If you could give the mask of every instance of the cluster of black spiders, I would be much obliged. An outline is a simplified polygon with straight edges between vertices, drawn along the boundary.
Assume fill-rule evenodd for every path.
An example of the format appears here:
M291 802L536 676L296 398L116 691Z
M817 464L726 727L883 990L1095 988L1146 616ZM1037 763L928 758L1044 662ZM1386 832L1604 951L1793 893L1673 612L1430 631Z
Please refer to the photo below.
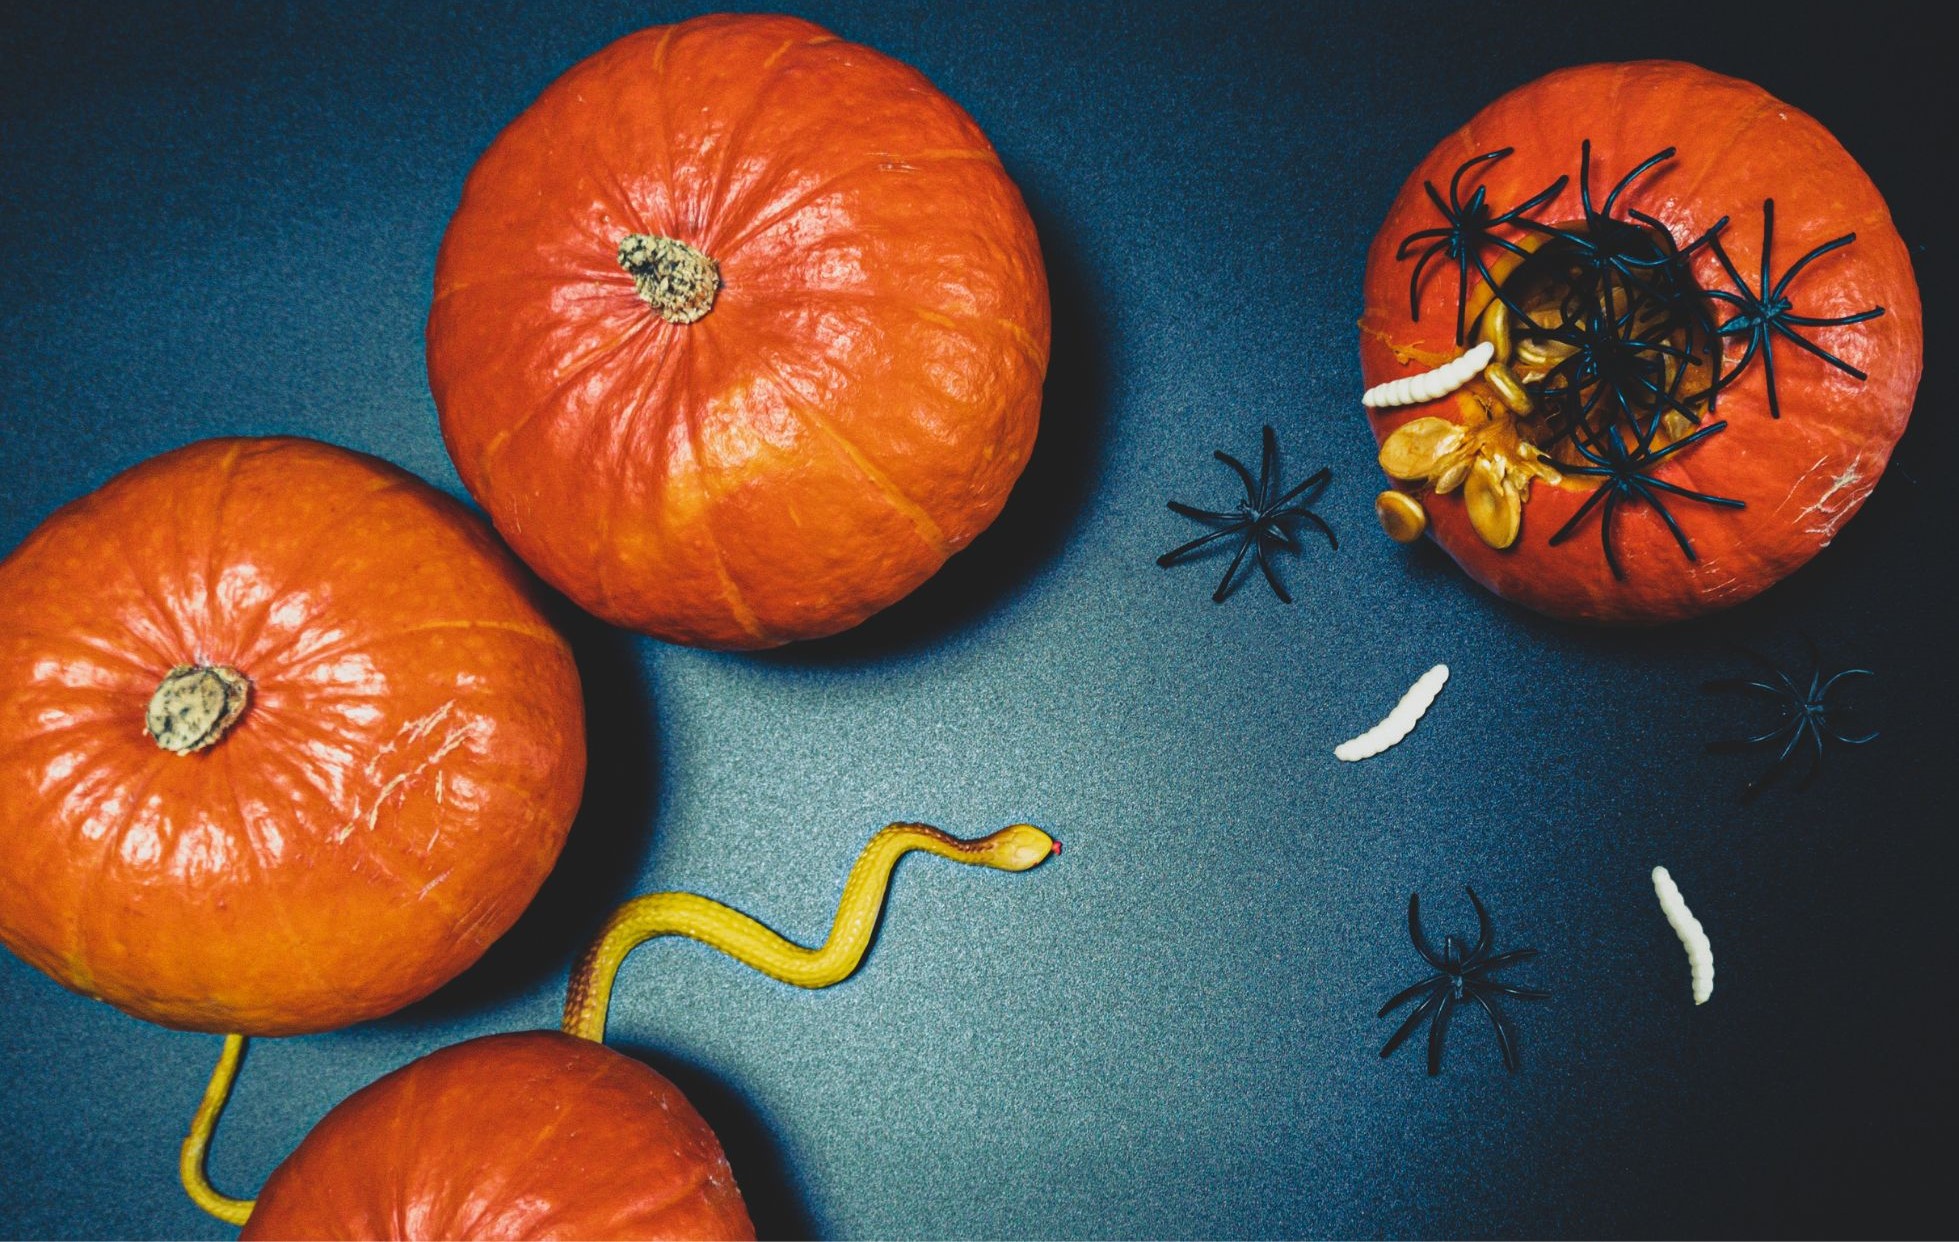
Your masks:
M1646 159L1618 180L1600 203L1593 197L1590 141L1582 144L1579 180L1582 219L1558 226L1534 217L1566 189L1567 176L1506 210L1491 206L1485 183L1462 197L1465 177L1514 153L1509 147L1465 160L1451 179L1446 197L1430 182L1423 189L1445 222L1403 238L1396 258L1416 260L1409 285L1411 316L1418 320L1422 278L1438 258L1457 267L1457 344L1467 344L1470 275L1477 273L1510 314L1512 337L1557 361L1527 385L1539 448L1570 444L1560 469L1600 480L1600 486L1548 542L1562 544L1597 510L1603 553L1615 577L1623 576L1612 542L1613 519L1624 504L1644 504L1660 514L1688 560L1698 560L1692 543L1668 509L1668 499L1741 509L1741 500L1695 491L1656 476L1658 467L1727 426L1704 418L1715 411L1720 394L1759 361L1766 374L1771 416L1779 417L1774 348L1781 338L1862 381L1866 374L1803 336L1797 329L1842 326L1878 317L1883 307L1835 318L1796 314L1790 291L1795 279L1817 258L1856 240L1853 232L1813 248L1776 278L1771 265L1775 203L1764 201L1760 277L1752 286L1721 246L1727 216L1683 246L1659 219L1620 204L1631 185L1675 156L1670 146ZM1703 290L1690 272L1693 255L1711 252L1732 287ZM1559 291L1554 314L1531 314L1514 291L1533 286ZM1494 275L1490 261L1505 252L1519 262L1503 280ZM1740 359L1724 371L1724 347L1730 339L1746 342ZM1520 245L1520 234L1536 234L1535 247Z

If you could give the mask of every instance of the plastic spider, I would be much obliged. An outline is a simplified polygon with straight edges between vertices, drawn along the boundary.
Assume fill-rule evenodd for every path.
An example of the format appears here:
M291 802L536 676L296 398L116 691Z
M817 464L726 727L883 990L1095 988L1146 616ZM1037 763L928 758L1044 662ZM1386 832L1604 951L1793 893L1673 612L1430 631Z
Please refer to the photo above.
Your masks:
M1596 277L1614 274L1622 281L1643 283L1677 310L1686 310L1697 300L1691 282L1686 279L1686 259L1696 251L1713 243L1729 221L1725 216L1685 248L1677 246L1668 227L1656 218L1632 208L1626 214L1644 230L1614 216L1618 201L1636 179L1675 156L1676 148L1668 147L1647 158L1618 181L1606 197L1602 207L1595 207L1590 186L1591 155L1589 139L1581 143L1580 199L1584 217L1583 228L1561 229L1525 221L1523 226L1571 242Z
M1489 977L1490 972L1536 957L1537 949L1525 948L1489 955L1494 932L1486 910L1472 889L1465 887L1478 919L1478 941L1465 957L1456 938L1446 936L1443 951L1439 955L1427 941L1420 925L1418 894L1411 894L1408 910L1408 928L1414 948L1438 973L1396 994L1376 1014L1381 1018L1424 991L1428 997L1404 1020L1379 1053L1385 1059L1413 1033L1423 1020L1431 1017L1428 1038L1428 1075L1440 1074L1442 1048L1453 1009L1467 998L1480 1005L1492 1022L1506 1068L1514 1072L1519 1067L1513 1032L1490 998L1493 994L1524 999L1547 999L1551 993L1505 983Z
M1642 501L1659 513L1689 561L1698 561L1695 550L1662 499L1662 492L1706 504L1737 509L1746 507L1744 501L1693 491L1654 477L1651 471L1662 461L1726 427L1725 421L1702 427L1658 450L1628 449L1617 430L1609 427L1593 439L1575 436L1572 443L1591 465L1560 465L1563 473L1594 476L1602 482L1564 525L1548 541L1553 547L1566 540L1593 509L1603 503L1600 524L1605 557L1615 580L1625 577L1612 548L1612 521L1619 504Z
M1575 434L1602 404L1605 424L1617 422L1633 432L1642 450L1649 448L1669 409L1698 424L1701 414L1678 394L1687 369L1702 361L1692 352L1664 341L1670 312L1661 308L1637 285L1619 282L1610 272L1601 275L1599 289L1567 298L1559 326L1532 328L1523 333L1532 339L1559 343L1571 349L1536 385L1538 397L1563 415L1563 435ZM1623 303L1617 314L1607 308Z
M1479 183L1466 204L1460 199L1460 182L1471 168L1507 157L1515 151L1508 147L1474 157L1462 164L1452 176L1446 203L1432 182L1424 182L1425 192L1447 222L1445 226L1415 231L1402 240L1396 252L1396 260L1405 260L1421 242L1431 242L1421 253L1410 279L1411 318L1419 322L1419 287L1426 265L1439 253L1458 264L1458 299L1456 343L1465 344L1469 275L1472 265L1498 297L1504 297L1500 282L1494 278L1480 251L1490 244L1526 259L1529 252L1514 242L1493 234L1500 226L1532 224L1526 213L1556 198L1570 180L1562 175L1552 185L1507 211L1495 214L1487 203L1487 186ZM1522 309L1512 305L1511 309L1522 316Z
M1813 641L1804 637L1811 664L1811 677L1804 689L1761 654L1751 651L1743 652L1775 676L1773 682L1735 677L1705 682L1706 690L1746 690L1768 695L1776 701L1779 713L1777 724L1767 731L1750 737L1711 742L1709 750L1731 751L1784 742L1781 751L1767 770L1745 786L1743 801L1751 799L1773 780L1806 739L1811 744L1812 754L1808 770L1797 786L1806 789L1820 769L1826 738L1850 745L1863 745L1878 737L1876 731L1859 737L1847 736L1832 723L1832 715L1848 716L1848 709L1832 709L1828 693L1838 681L1851 676L1875 676L1871 670L1860 668L1844 669L1825 679L1821 672L1821 659Z
M1323 468L1281 495L1278 490L1278 446L1272 426L1263 427L1261 467L1256 479L1245 465L1220 449L1213 455L1240 476L1246 496L1233 510L1221 512L1200 509L1171 500L1167 507L1180 515L1220 527L1158 557L1158 565L1168 567L1214 542L1238 535L1238 547L1212 599L1220 604L1229 594L1248 551L1279 600L1290 605L1292 599L1271 568L1270 553L1278 547L1297 551L1298 545L1287 524L1304 520L1318 527L1337 550L1337 538L1329 525L1307 507L1314 491L1330 479L1330 468Z
M1797 260L1781 277L1771 285L1771 252L1774 222L1773 199L1764 200L1764 223L1759 286L1751 288L1715 238L1712 251L1733 282L1736 291L1707 290L1705 296L1735 308L1736 313L1716 328L1719 337L1746 337L1747 344L1741 360L1710 389L1710 398L1736 379L1759 353L1766 372L1771 417L1780 418L1775 378L1774 341L1778 334L1862 382L1868 374L1798 334L1793 327L1828 327L1843 326L1873 319L1887 313L1882 306L1848 316L1822 318L1796 315L1786 291L1807 265L1824 254L1855 242L1856 233L1849 233L1817 246Z

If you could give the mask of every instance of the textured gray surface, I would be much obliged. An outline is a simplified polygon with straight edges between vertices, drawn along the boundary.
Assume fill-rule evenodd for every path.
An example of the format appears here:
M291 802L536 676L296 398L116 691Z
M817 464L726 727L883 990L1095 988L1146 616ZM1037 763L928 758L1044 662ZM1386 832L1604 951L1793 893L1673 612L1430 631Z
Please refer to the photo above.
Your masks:
M826 927L847 862L878 825L913 817L968 835L1029 818L1065 840L1064 857L1024 877L908 861L865 969L821 995L772 984L688 943L649 947L627 966L611 1032L687 1088L722 1134L765 1231L847 1236L1889 1233L1922 1227L1952 1099L1949 905L1952 561L1938 489L1951 450L1940 294L1952 274L1922 119L1950 114L1930 53L1879 16L1824 30L1737 10L1337 9L819 4L798 12L919 66L984 125L1035 209L1055 282L1056 358L1037 458L999 526L910 601L841 640L754 658L677 650L572 621L592 697L594 778L567 857L530 916L459 983L396 1018L332 1035L255 1044L212 1162L221 1187L253 1188L334 1101L412 1056L477 1033L552 1024L569 960L610 904L654 887L704 891L805 939ZM1932 303L1931 371L1901 463L1834 547L1790 582L1731 615L1653 634L1585 632L1522 615L1469 585L1439 553L1380 538L1353 340L1363 249L1409 165L1490 97L1558 65L1669 52L1757 80L1834 128L1890 197ZM53 508L141 458L212 433L301 433L381 454L456 492L423 379L420 335L436 244L467 169L493 134L565 66L625 31L694 11L661 4L71 6L0 14L0 547L11 547ZM21 1236L222 1236L174 1187L175 1149L218 1042L141 1025L0 956L0 1231ZM1701 741L1734 731L1743 705L1695 689L1738 665L1734 641L1798 660L1801 632L1881 675L1859 697L1882 740L1832 757L1814 790L1735 800L1757 760L1703 755ZM1424 893L1434 935L1469 927L1465 880L1491 905L1502 942L1545 951L1513 977L1555 989L1552 1002L1513 1006L1525 1067L1506 1075L1487 1027L1458 1021L1443 1078L1425 1078L1414 1046L1381 1063L1379 1001L1422 972L1400 925L1408 891ZM1292 474L1332 465L1323 513L1343 538L1283 564L1295 607L1252 585L1214 607L1215 564L1163 572L1151 560L1189 534L1162 501L1226 502L1235 486L1209 451L1254 454L1261 422L1276 425ZM1437 659L1456 675L1410 743L1364 766L1330 759ZM1645 876L1666 862L1715 941L1721 981L1712 1005L1689 1009L1686 967Z

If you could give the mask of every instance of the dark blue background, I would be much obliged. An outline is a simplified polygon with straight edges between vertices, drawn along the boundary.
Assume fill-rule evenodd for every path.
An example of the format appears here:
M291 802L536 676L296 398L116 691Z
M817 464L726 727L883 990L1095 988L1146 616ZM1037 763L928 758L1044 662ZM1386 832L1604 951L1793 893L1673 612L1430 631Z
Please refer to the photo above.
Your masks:
M916 65L978 118L1031 202L1053 276L1056 345L1040 447L1002 522L910 601L844 638L760 657L684 651L570 620L591 694L593 779L567 854L530 915L471 974L400 1016L337 1034L255 1044L211 1162L220 1186L248 1194L330 1105L384 1071L471 1034L553 1024L569 959L612 903L653 887L705 891L806 940L822 934L849 859L886 820L918 817L970 836L1022 817L1052 827L1067 854L1025 877L908 862L863 971L825 994L778 986L689 943L647 948L626 968L612 1038L676 1077L717 1126L765 1232L820 1235L1797 1234L1949 1230L1954 878L1948 332L1950 67L1922 27L1870 5L1839 6L1831 23L1740 6L1013 5L800 3L798 12ZM1888 195L1927 292L1930 372L1897 464L1835 546L1786 584L1731 614L1653 633L1591 632L1527 616L1471 586L1439 552L1383 539L1353 336L1364 247L1412 163L1488 99L1560 65L1672 53L1754 80L1830 125ZM493 135L567 65L632 29L696 12L682 6L557 1L501 4L6 5L0 34L0 548L12 547L55 507L147 456L211 434L298 432L383 455L458 493L425 386L421 335L435 249L466 172ZM219 1041L139 1024L0 956L0 1230L16 1235L225 1235L175 1188L175 1151ZM1554 988L1551 1002L1511 1005L1525 1064L1510 1076L1478 1014L1457 1022L1443 1078L1425 1078L1416 1045L1381 1063L1378 1003L1421 971L1400 924L1409 891L1427 895L1433 933L1469 928L1465 880L1492 906L1502 943L1544 950L1513 978ZM1292 474L1333 466L1322 511L1343 537L1281 566L1299 601L1287 609L1254 584L1214 607L1215 564L1164 572L1151 559L1190 533L1163 501L1228 502L1234 486L1209 451L1253 452L1264 421L1277 426ZM1877 668L1855 697L1880 741L1833 755L1813 789L1736 798L1764 759L1706 755L1702 742L1743 728L1751 704L1696 688L1742 666L1734 642L1798 663L1807 632L1832 660ZM1456 675L1412 741L1363 766L1330 758L1438 659ZM1718 947L1715 1000L1690 1007L1685 963L1646 878L1668 864Z

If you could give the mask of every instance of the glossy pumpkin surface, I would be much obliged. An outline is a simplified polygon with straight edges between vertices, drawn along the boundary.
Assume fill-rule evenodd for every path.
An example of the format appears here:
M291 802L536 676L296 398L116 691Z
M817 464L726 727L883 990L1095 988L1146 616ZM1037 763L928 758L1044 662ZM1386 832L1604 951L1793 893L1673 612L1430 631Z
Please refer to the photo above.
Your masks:
M1686 558L1660 515L1645 505L1620 506L1613 528L1623 578L1610 573L1595 528L1554 547L1546 542L1590 496L1597 483L1577 475L1532 486L1516 543L1499 551L1477 536L1460 495L1427 497L1431 534L1473 578L1505 598L1555 617L1646 625L1678 619L1742 602L1787 576L1826 546L1874 488L1909 417L1922 367L1922 312L1910 260L1882 197L1863 170L1820 123L1751 84L1676 61L1588 65L1554 73L1499 98L1435 148L1404 184L1369 252L1360 351L1366 385L1380 384L1454 360L1458 285L1454 261L1435 263L1420 288L1418 321L1410 316L1411 259L1396 259L1402 238L1442 222L1423 184L1445 188L1464 161L1510 146L1515 153L1481 166L1462 188L1487 183L1489 204L1500 213L1568 175L1568 186L1534 216L1547 224L1580 220L1580 150L1590 140L1595 198L1650 156L1672 146L1678 154L1632 184L1618 202L1621 217L1637 212L1663 223L1681 247L1730 217L1721 242L1736 267L1752 281L1761 264L1764 200L1774 200L1773 269L1778 275L1811 249L1854 231L1856 241L1818 257L1790 288L1799 313L1815 317L1847 316L1881 305L1886 313L1862 323L1802 331L1869 377L1862 382L1782 339L1774 357L1781 417L1770 417L1766 370L1759 364L1719 396L1717 417L1728 425L1667 464L1657 476L1687 488L1742 500L1744 510L1685 504L1671 507L1699 559ZM1480 383L1440 399L1368 415L1378 439L1423 416L1466 422L1496 395ZM1716 257L1704 248L1691 256L1693 278L1706 290L1728 287ZM1739 362L1743 340L1727 340L1724 366ZM1528 245L1528 231L1506 224L1497 234ZM1470 305L1488 297L1486 285L1472 274Z
M600 1044L551 1031L482 1037L432 1053L357 1092L328 1113L266 1182L241 1236L248 1239L545 1239L754 1238L754 1231L718 1139L681 1092L655 1070Z
M426 994L468 966L518 917L555 861L580 797L584 765L582 697L570 649L535 608L526 574L467 510L406 473L376 459L302 439L206 440L142 463L53 515L0 565L0 941L68 987L169 1027L266 1035L325 1030L387 1013ZM159 684L183 668L233 669L249 688L233 723L205 749L173 754L145 729Z
M841 631L909 593L995 518L1033 448L1051 335L1047 285L1037 237L1019 193L975 122L912 68L795 18L718 15L631 34L569 70L499 136L470 175L439 255L427 337L430 383L458 473L514 549L549 582L600 617L677 643L754 649ZM711 307L690 322L670 322L622 264L622 244L633 238L671 239L716 264Z

